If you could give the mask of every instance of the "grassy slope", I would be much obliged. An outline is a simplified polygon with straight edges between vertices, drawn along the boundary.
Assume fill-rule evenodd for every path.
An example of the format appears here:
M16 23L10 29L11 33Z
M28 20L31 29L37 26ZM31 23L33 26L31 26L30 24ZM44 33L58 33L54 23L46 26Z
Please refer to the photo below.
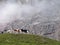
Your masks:
M35 35L22 34L0 34L0 45L60 45L60 42L57 42L57 41L45 38Z

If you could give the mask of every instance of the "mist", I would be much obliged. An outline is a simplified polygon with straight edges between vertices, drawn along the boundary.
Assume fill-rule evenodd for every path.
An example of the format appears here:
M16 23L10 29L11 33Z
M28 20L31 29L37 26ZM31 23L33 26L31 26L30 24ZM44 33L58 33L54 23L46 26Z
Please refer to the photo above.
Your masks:
M2 24L3 25L4 24L4 25L11 22L15 20L18 20L19 19L19 20L23 20L23 21L29 20L30 22L32 22L32 24L39 24L39 22L41 23L41 22L44 22L44 21L56 21L59 20L60 17L59 14L60 15L60 10L59 10L60 9L60 6L59 5L60 5L60 3L59 4L60 0L7 0L7 1L4 1L4 0L0 2L0 24ZM39 19L38 18L39 22L36 21L35 22L31 21L33 18L36 17L36 16L39 17ZM38 15L40 15L38 16ZM36 22L36 23L35 23Z
M1 4L0 13L0 23L2 23L2 24L10 22L16 19L23 19L22 13L30 14L34 11L34 7L33 7L30 5L24 5L16 3L15 2L11 3L9 2L10 3L5 2L7 3L4 3L3 7ZM30 15L26 15L24 16L28 16Z

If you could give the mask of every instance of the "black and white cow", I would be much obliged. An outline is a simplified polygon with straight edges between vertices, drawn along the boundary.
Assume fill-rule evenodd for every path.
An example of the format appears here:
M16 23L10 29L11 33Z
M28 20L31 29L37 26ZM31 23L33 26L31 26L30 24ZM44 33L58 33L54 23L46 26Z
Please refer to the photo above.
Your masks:
M29 31L25 29L21 29L20 31L26 33L30 32Z

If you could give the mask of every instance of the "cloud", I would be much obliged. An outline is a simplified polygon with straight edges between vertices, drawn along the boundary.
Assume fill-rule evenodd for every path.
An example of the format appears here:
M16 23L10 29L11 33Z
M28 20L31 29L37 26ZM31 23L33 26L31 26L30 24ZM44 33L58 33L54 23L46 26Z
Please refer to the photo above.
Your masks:
M39 0L34 0L31 2L27 3L23 3L23 5L20 1L19 3L15 1L16 2L12 2L12 3L8 1L8 3L4 3L2 7L2 5L0 5L1 9L0 7L0 24L5 24L13 21L18 19L22 20L26 20L27 18L27 20L32 18L33 15L33 17L39 14L40 12L41 14L40 13L41 19L39 18L41 21L42 18L44 22L46 20L44 20L46 17L47 21L49 17L49 20L55 20L56 18L58 16L59 17L58 14L59 16L60 13L58 13L59 11L59 7L60 9L59 4L60 6L59 0L58 1L56 0L45 0L37 1ZM55 15L56 15L57 15L56 17ZM59 20L59 18L57 19ZM53 18L52 19L52 17L53 17Z

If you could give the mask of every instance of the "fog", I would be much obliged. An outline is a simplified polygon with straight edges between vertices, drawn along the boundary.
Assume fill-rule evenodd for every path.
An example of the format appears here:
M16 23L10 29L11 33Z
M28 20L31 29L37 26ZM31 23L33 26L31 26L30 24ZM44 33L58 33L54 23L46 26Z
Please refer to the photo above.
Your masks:
M3 25L4 23L4 25L11 22L15 20L19 20L17 19L25 21L28 20L30 20L31 23L33 21L31 21L33 18L37 16L38 17L40 16L40 18L38 20L40 21L36 23L34 22L31 24L38 24L40 22L49 21L55 21L59 20L60 16L60 5L59 7L60 3L60 0L1 0L0 3L0 24ZM39 15L39 16L38 16L38 15Z

